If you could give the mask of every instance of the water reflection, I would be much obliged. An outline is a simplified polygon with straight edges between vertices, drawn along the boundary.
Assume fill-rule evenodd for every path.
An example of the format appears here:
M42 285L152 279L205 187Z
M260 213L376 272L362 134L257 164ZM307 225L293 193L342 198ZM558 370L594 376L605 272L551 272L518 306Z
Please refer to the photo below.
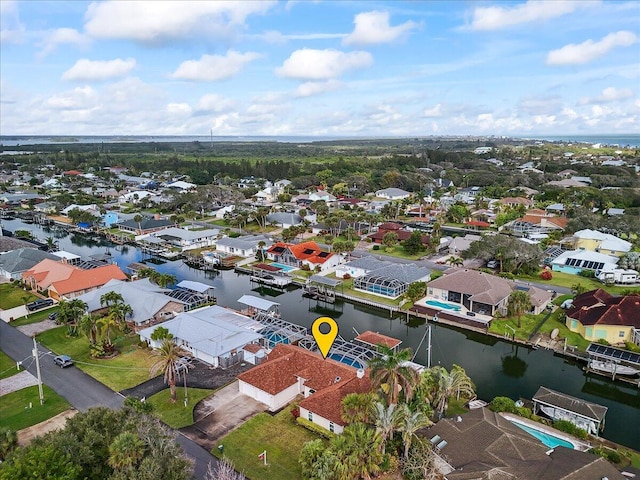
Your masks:
M504 374L510 377L519 378L524 376L529 365L522 359L518 357L518 353L519 345L516 344L512 355L502 355L502 370Z

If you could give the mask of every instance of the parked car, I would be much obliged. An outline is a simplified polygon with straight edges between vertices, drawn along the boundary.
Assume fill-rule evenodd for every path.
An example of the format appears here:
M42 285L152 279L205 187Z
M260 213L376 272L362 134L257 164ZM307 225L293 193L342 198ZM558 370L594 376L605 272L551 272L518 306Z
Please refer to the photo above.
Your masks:
M73 360L67 355L59 355L54 357L54 363L62 368L65 368L74 364Z
M491 261L487 262L487 268L491 268L491 269L499 267L498 266L498 261L496 260L489 260Z
M49 320L53 320L55 321L57 319L59 312L54 312L50 314L49 313L48 318Z
M37 310L50 306L54 304L54 301L51 299L40 299L33 302L28 303L26 306L27 310L31 312Z

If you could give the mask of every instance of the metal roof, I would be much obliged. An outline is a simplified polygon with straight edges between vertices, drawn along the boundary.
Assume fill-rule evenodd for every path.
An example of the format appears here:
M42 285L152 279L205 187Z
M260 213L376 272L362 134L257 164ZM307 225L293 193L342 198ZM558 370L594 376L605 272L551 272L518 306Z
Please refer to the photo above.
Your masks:
M175 286L178 288L182 288L188 290L194 291L199 293L203 293L210 289L216 288L213 286L199 282L187 280L183 280Z
M594 403L559 392L541 386L532 399L536 402L540 402L577 415L598 421L599 422L603 420L606 414L608 407Z
M315 283L325 285L332 287L334 287L343 283L339 280L334 279L319 275L312 275L308 280L309 283Z
M237 301L240 303L263 311L267 311L274 306L278 306L281 304L274 302L268 301L268 300L250 295L244 295Z
M589 355L610 360L618 361L622 361L636 366L640 366L640 354L596 343L591 343L586 350Z

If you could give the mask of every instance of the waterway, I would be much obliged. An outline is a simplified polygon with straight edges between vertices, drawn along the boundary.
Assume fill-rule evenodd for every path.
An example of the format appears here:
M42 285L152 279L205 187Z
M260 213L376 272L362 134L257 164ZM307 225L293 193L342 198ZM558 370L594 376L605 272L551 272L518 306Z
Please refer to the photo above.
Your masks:
M580 363L573 362L544 349L530 349L476 333L443 325L434 324L432 331L432 364L449 368L454 364L461 365L476 384L478 397L487 401L498 395L530 399L541 385L583 399L607 406L606 425L603 436L618 443L640 450L640 389L610 381L604 377L585 374ZM303 297L300 288L282 291L259 286L251 283L248 276L229 271L204 272L187 266L182 261L160 262L155 260L152 266L161 272L174 274L179 281L185 279L203 282L214 286L219 305L235 308L243 307L236 301L244 294L252 294L279 303L283 319L309 328L318 316L330 315L338 322L340 335L349 341L356 336L355 331L373 330L402 340L402 347L417 348L425 332L424 320L409 318L401 314L392 319L387 311L339 301L332 305L324 304ZM29 230L42 241L49 235L57 239L61 249L83 256L108 252L125 272L128 264L146 259L141 252L133 247L117 247L105 241L96 241L81 235L52 234L35 225L27 225L18 220L5 221L2 226L11 231L18 229ZM415 361L427 365L427 351L424 343L418 352Z

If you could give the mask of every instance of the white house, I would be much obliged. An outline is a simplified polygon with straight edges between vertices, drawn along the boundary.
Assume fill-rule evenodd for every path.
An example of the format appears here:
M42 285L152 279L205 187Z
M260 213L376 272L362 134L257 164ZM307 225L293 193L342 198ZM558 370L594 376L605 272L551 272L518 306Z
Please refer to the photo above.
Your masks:
M216 241L216 250L217 250L226 254L242 256L246 258L255 256L258 250L260 242L264 242L263 248L267 249L274 243L270 238L263 235L247 235L235 238L225 237Z
M200 248L215 246L217 237L220 233L220 229L191 230L175 227L170 227L152 233L140 239L151 237L160 239L174 246L179 247L184 251Z
M231 310L215 305L179 314L176 318L163 323L162 327L167 328L172 335L176 344L189 352L195 357L215 367L227 367L244 361L243 350L246 345L259 342L262 337L258 332L264 327L258 322ZM139 332L141 340L149 343L152 347L157 348L159 343L152 340L151 336L156 327L145 328Z
M411 193L401 189L397 188L387 188L385 189L379 190L375 192L375 196L379 198L384 198L390 200L399 200L407 198L411 196Z
M580 249L578 250L572 250L563 252L551 261L552 270L573 274L577 274L583 270L587 269L596 271L601 270L611 271L617 268L617 263L619 259L617 257L593 251Z

